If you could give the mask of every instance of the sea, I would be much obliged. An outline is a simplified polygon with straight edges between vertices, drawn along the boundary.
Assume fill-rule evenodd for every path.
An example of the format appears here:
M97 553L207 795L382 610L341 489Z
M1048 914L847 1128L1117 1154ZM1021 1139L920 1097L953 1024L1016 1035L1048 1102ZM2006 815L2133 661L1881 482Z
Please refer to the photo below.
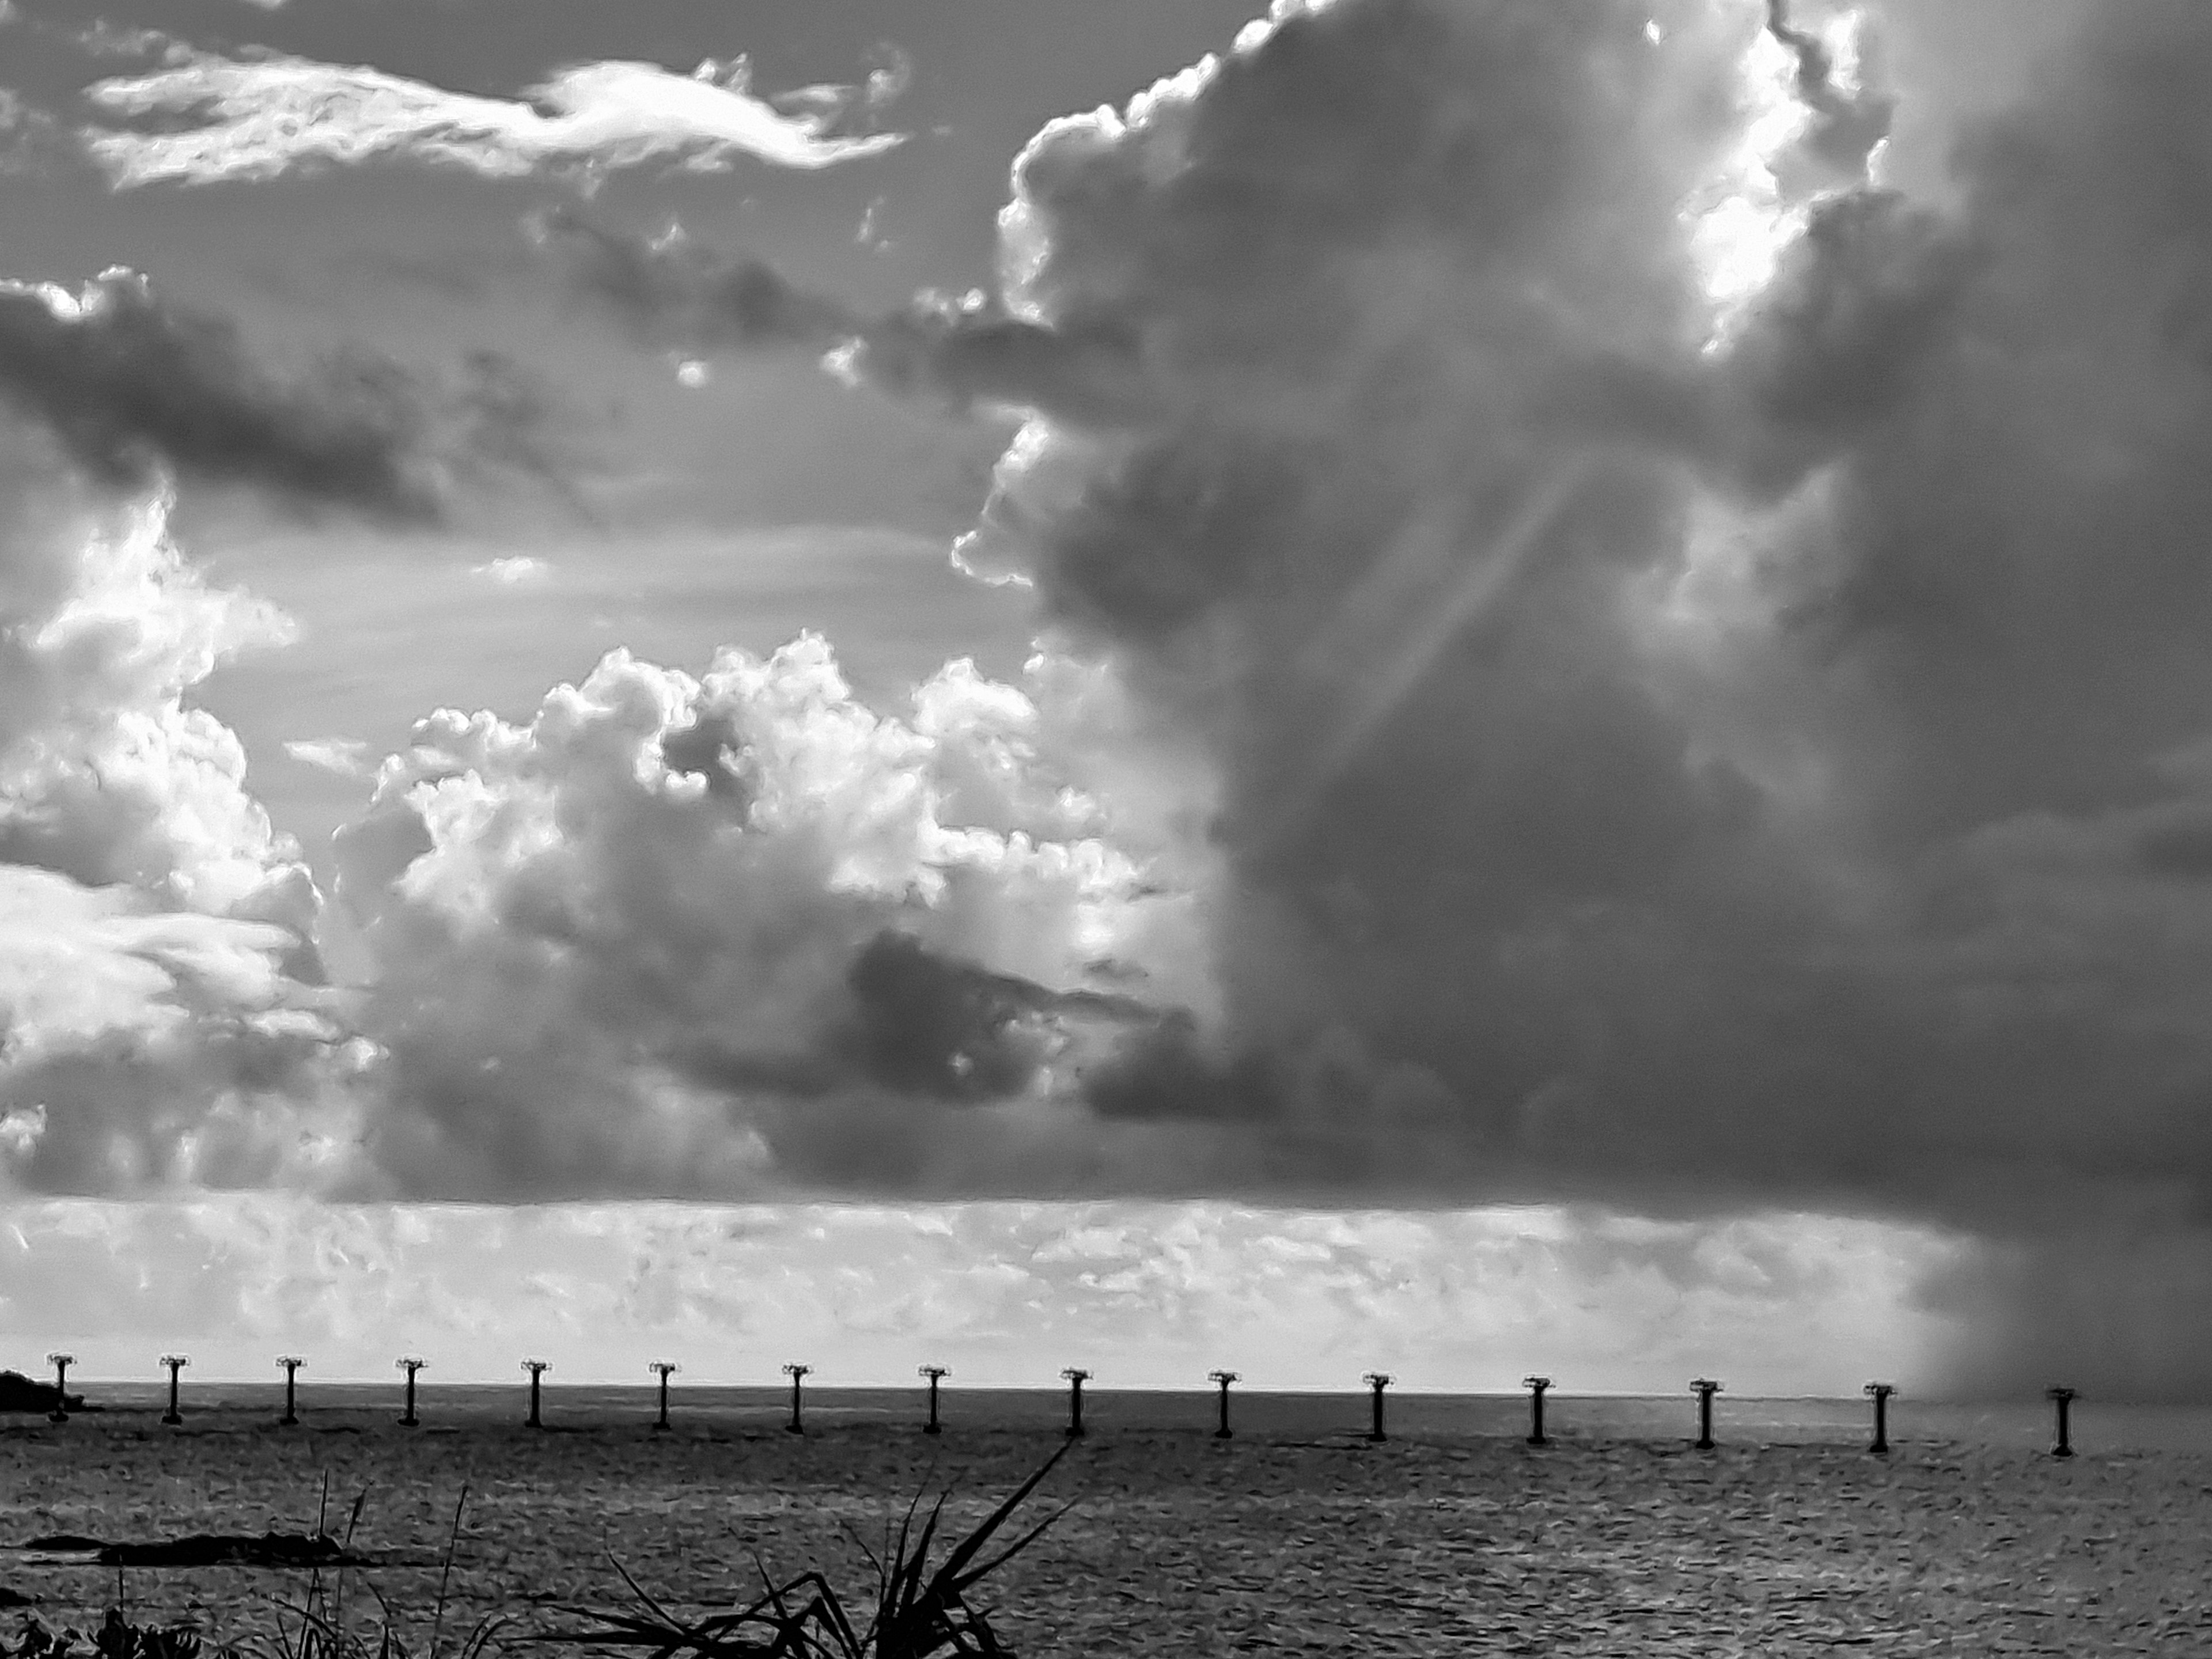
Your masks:
M395 1640L412 1659L459 1659L471 1643L517 1654L645 1601L686 1620L752 1601L765 1585L817 1571L850 1608L869 1606L880 1560L903 1517L945 1498L939 1551L1057 1456L1009 1528L1054 1516L1041 1537L969 1593L1009 1651L1020 1656L1404 1655L1682 1656L2141 1654L2212 1659L2212 1412L2075 1401L2069 1459L2053 1457L2053 1409L2042 1401L1987 1406L1892 1400L1887 1454L1872 1454L1867 1400L1717 1398L1711 1450L1697 1449L1694 1398L1549 1395L1546 1445L1529 1444L1526 1397L1389 1393L1377 1441L1368 1395L1234 1390L1225 1439L1214 1393L1085 1391L1083 1437L1071 1440L1065 1392L944 1388L939 1435L923 1434L923 1391L806 1389L797 1434L787 1389L673 1386L663 1433L653 1388L544 1386L539 1428L526 1427L527 1387L434 1385L423 1379L413 1428L400 1425L398 1384L301 1386L297 1426L279 1426L283 1385L185 1386L180 1425L164 1425L165 1385L88 1385L94 1411L55 1425L33 1414L0 1419L0 1588L21 1600L0 1618L90 1632L110 1608L263 1655L296 1653L308 1623ZM270 1531L343 1539L347 1564L323 1568L100 1566L86 1550L30 1547L61 1534L117 1544Z

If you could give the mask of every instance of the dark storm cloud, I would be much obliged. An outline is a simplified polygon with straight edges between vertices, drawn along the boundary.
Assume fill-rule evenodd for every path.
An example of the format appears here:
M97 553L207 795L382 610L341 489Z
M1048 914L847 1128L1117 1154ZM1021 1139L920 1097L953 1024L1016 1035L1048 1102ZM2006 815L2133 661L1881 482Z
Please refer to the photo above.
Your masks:
M855 957L847 975L856 1013L851 1027L833 1039L833 1046L853 1053L872 1081L892 1091L947 1100L998 1098L1025 1090L1042 1071L1045 1047L1032 1027L1035 1016L1052 1010L1057 998L1030 981L941 957L907 934L887 931L877 935Z
M562 254L573 288L648 345L700 354L787 349L821 355L835 351L840 373L887 392L964 410L979 404L1039 410L1085 424L1111 424L1130 418L1142 407L1143 392L1131 332L1120 325L1048 329L1012 315L984 296L925 295L887 316L867 317L831 297L799 287L761 260L718 256L677 232L653 240L624 235L563 211L533 221L532 231Z
M943 1105L997 1100L1030 1090L1044 1073L1054 1044L1052 1023L1060 1017L1144 1024L1153 1012L1135 1000L1092 990L1063 992L933 951L911 935L888 927L857 948L844 974L845 1012L818 1031L805 1048L744 1051L719 1045L710 1035L674 1062L679 1070L705 1085L737 1091L761 1090L806 1100L871 1090L896 1099Z
M282 380L262 365L229 320L164 303L143 277L122 270L108 271L75 294L41 285L0 283L0 403L48 433L75 462L103 483L135 488L165 469L189 482L252 489L295 509L339 507L403 523L436 520L453 479L474 469L536 468L535 432L544 414L543 393L517 368L488 354L479 357L460 391L444 392L392 362L362 356L330 357L305 375Z
M1887 127L1887 100L1842 77L1822 38L1770 14L1810 124L1780 160L1817 150L1828 171L1771 283L1705 344L1697 261L1679 213L1717 163L1729 9L1669 8L1650 40L1629 8L1407 3L1304 9L1128 117L1059 123L1023 156L1007 223L1012 309L1043 329L1118 330L1151 370L1162 418L1110 438L1043 428L1009 460L968 562L1032 579L1047 609L1214 757L1228 875L1212 910L1226 1016L1152 1025L1085 1084L1105 1116L1209 1125L1265 1187L1312 1110L1308 1055L1336 1044L1335 1127L1388 1144L1343 1169L1416 1191L1407 1146L1471 1194L1589 1193L1629 1203L1812 1203L2011 1225L2080 1182L2155 1197L2212 1193L2211 1054L2189 1014L2212 965L2191 832L2134 815L2195 809L2212 711L2201 569L2212 387L2198 353L2207 237L2197 79L2212 64L2212 21L2191 5L2136 3L2101 11L2014 110L1961 143L1951 207L1848 183ZM1386 1115L1358 1084L1394 1066L1427 1080L1436 1109Z
M702 350L722 347L758 349L783 347L820 351L858 331L855 319L837 303L798 289L766 264L751 260L720 261L677 233L653 241L619 234L567 210L555 210L538 217L529 226L533 236L560 250L576 292L601 307L645 343Z

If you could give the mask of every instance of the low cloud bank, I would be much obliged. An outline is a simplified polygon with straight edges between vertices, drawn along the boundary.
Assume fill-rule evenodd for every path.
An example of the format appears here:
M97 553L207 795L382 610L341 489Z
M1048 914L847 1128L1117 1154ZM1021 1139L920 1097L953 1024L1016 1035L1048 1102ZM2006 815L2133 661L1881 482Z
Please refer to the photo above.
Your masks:
M679 1360L676 1388L779 1382L778 1363L804 1358L819 1385L914 1388L920 1361L951 1366L950 1410L968 1388L1056 1386L1062 1365L1092 1367L1100 1387L1204 1389L1209 1369L1232 1364L1253 1389L1357 1390L1361 1372L1382 1365L1413 1390L1510 1392L1534 1364L1576 1390L1672 1393L1691 1375L1721 1374L1738 1394L1855 1394L1867 1374L1887 1375L1920 1394L1941 1329L1911 1304L1911 1278L1955 1256L1955 1243L1908 1229L1788 1216L1659 1224L1548 1209L1435 1214L1257 1210L1219 1203L969 1203L898 1208L860 1205L342 1206L260 1194L214 1204L20 1201L0 1231L0 1285L19 1329L76 1353L81 1376L146 1378L164 1346L192 1353L191 1379L273 1381L272 1353L304 1353L303 1387L348 1379L390 1383L398 1352L429 1358L429 1382L518 1382L517 1355L544 1354L560 1382L651 1385L649 1358Z

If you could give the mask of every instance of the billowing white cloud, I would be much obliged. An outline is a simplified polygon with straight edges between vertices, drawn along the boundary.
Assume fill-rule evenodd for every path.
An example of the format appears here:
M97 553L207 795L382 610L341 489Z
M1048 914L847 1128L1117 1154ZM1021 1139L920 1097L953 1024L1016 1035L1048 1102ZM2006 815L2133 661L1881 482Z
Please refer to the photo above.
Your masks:
M185 706L185 695L231 653L289 640L290 623L267 605L207 586L167 534L167 504L158 498L106 515L42 501L19 489L0 533L0 605L8 623L0 641L0 858L65 874L88 885L128 884L175 908L211 914L258 910L306 930L315 901L294 848L277 835L245 785L246 758L234 736L204 712Z
M324 1081L343 1073L343 1021L321 978L313 939L319 898L298 853L246 789L245 754L234 734L186 699L217 664L237 651L288 639L286 619L262 604L207 586L167 537L163 499L109 508L7 462L0 459L0 1168L16 1182L49 1189L108 1192L307 1180L343 1158L343 1103L322 1112Z
M1126 988L1145 974L1194 978L1164 951L1182 908L1148 892L1138 821L1075 787L1030 697L955 663L918 690L908 720L880 718L854 699L823 641L806 636L765 659L726 651L701 678L613 653L578 685L556 688L526 725L447 710L420 723L408 750L386 762L368 815L339 835L340 888L376 962L361 1018L383 1053L371 1152L402 1190L480 1196L599 1192L763 1194L798 1184L937 1193L1058 1179L1046 1150L1083 1126L1069 1114L1073 1070L1107 1030L1152 1015Z
M339 738L289 740L283 745L288 757L302 763L341 777L366 778L374 775L374 768L368 744L362 739Z
M143 130L110 125L84 133L86 148L118 186L271 178L305 165L350 165L385 157L465 167L493 177L518 177L548 169L628 167L659 161L700 171L721 171L748 157L781 167L817 168L881 154L902 142L898 134L841 134L834 131L836 112L803 108L787 113L750 91L744 59L684 75L647 62L609 61L566 67L513 100L453 91L365 66L335 64L270 52L231 58L201 52L142 75L111 77L87 88L85 97L110 117L151 123Z

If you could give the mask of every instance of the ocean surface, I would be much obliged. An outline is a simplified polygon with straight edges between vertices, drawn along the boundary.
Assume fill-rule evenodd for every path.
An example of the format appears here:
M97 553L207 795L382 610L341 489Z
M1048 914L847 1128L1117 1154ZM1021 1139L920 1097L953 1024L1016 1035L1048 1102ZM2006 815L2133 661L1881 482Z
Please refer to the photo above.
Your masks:
M2212 1656L2212 1413L2076 1403L2073 1460L2052 1459L2047 1403L1985 1407L1892 1401L1888 1456L1869 1455L1869 1401L1718 1397L1713 1452L1695 1451L1693 1399L1550 1396L1547 1447L1528 1446L1525 1397L1389 1395L1385 1443L1369 1443L1366 1396L1235 1392L1232 1440L1216 1440L1212 1395L1085 1391L1086 1435L1052 1473L1032 1506L1073 1505L1041 1541L976 1594L1000 1635L1021 1656L1401 1655L1787 1656L1877 1653ZM804 1437L787 1432L787 1390L674 1387L671 1434L653 1433L653 1389L546 1386L542 1431L523 1428L526 1388L433 1386L424 1379L415 1430L398 1425L398 1385L301 1387L300 1427L277 1428L282 1385L185 1388L182 1427L161 1426L161 1385L90 1385L104 1410L55 1426L35 1416L0 1419L0 1585L35 1599L31 1615L82 1627L119 1599L137 1618L191 1620L220 1640L294 1629L310 1575L294 1569L106 1567L22 1546L53 1533L139 1542L196 1533L349 1532L357 1565L313 1583L325 1609L343 1578L349 1624L390 1620L414 1655L451 1654L478 1619L503 1615L513 1647L569 1606L619 1607L628 1595L618 1567L657 1597L690 1611L751 1599L763 1567L781 1578L817 1566L855 1601L873 1584L866 1557L915 1499L951 1489L951 1519L970 1523L1064 1444L1065 1393L945 1389L941 1437L921 1435L922 1391L807 1389Z

